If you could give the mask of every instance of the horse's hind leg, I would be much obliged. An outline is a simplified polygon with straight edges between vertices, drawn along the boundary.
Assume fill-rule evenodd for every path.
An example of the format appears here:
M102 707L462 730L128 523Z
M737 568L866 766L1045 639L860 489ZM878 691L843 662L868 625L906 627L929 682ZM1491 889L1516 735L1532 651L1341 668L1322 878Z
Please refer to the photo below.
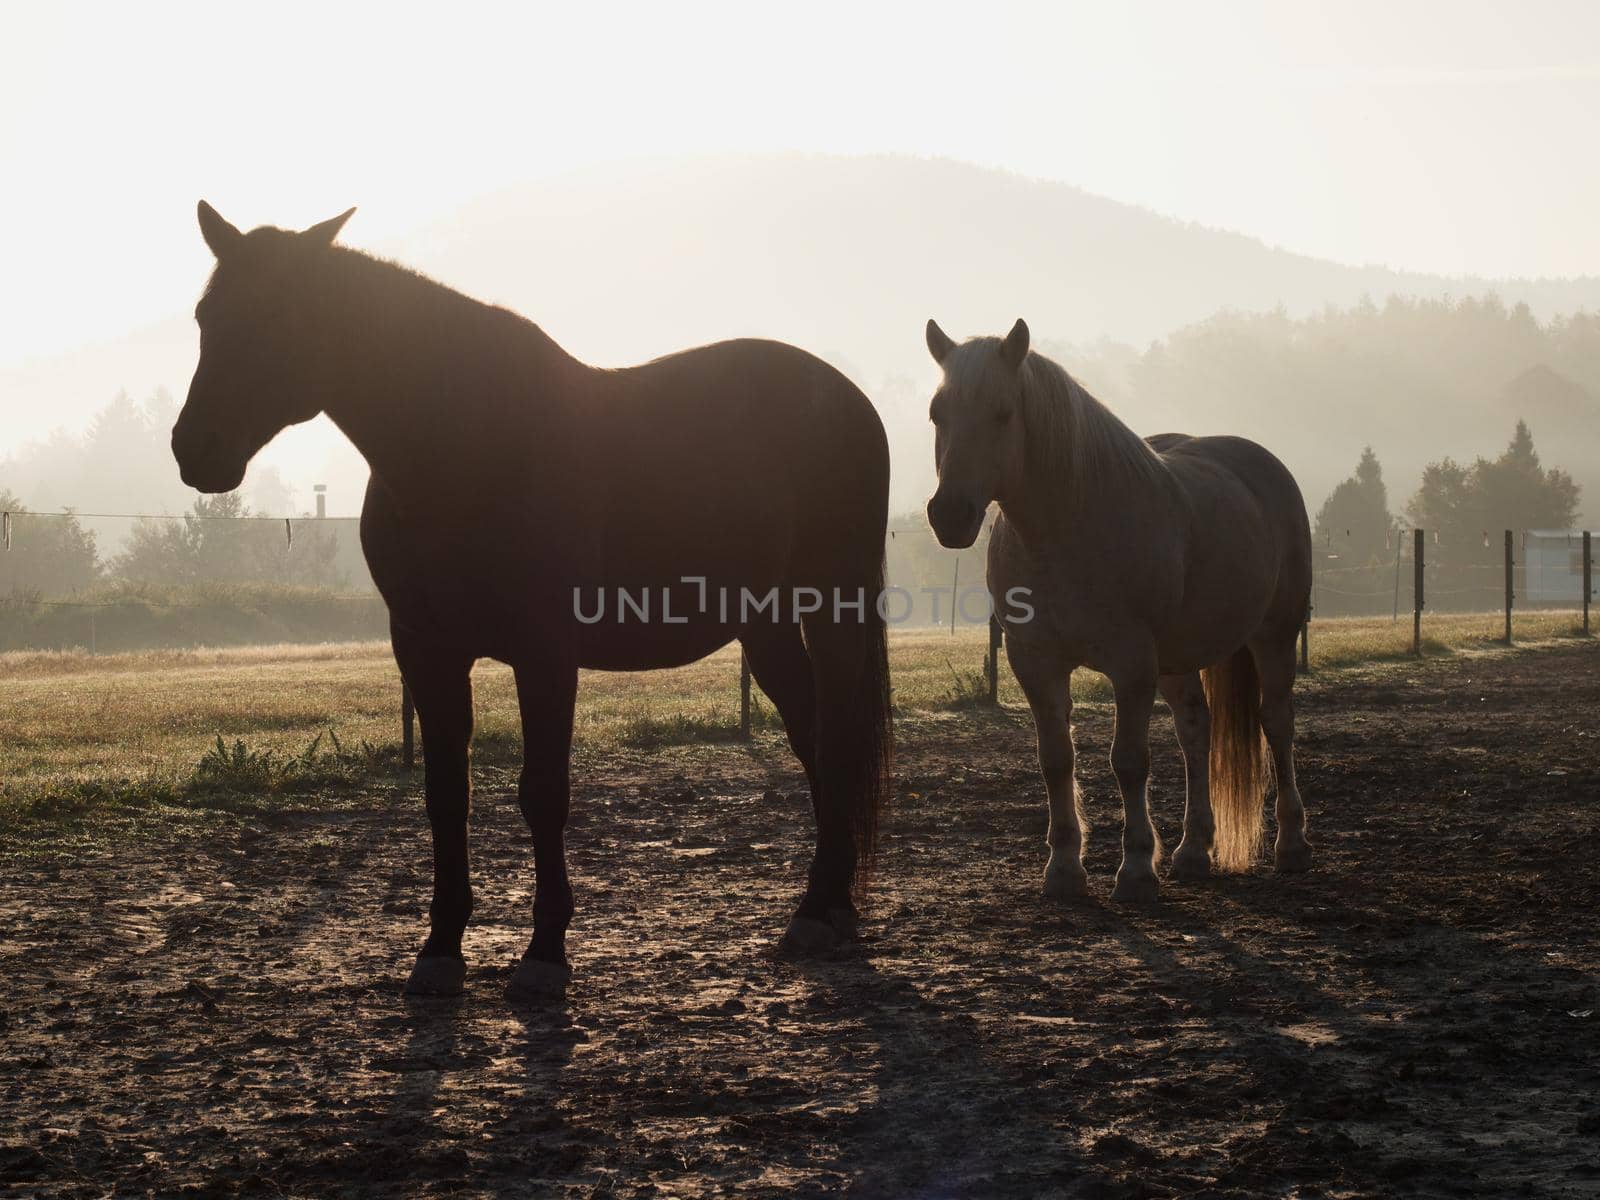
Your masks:
M1185 760L1186 776L1186 798L1182 838L1172 857L1172 875L1177 880L1190 881L1208 878L1211 868L1210 854L1215 831L1209 791L1210 714L1200 673L1162 676L1159 682L1161 692L1173 713L1176 735Z
M1295 641L1292 633L1288 638L1252 641L1249 648L1255 660L1262 692L1260 719L1272 756L1276 786L1275 813L1277 832L1274 848L1275 867L1281 872L1301 872L1310 869L1313 849L1307 838L1305 809L1298 789L1295 769L1293 688L1296 672Z
M1038 761L1047 792L1049 816L1047 839L1049 853L1044 876L1044 896L1055 901L1088 896L1088 879L1082 860L1085 833L1083 813L1074 773L1074 748L1071 730L1071 667L1049 654L1043 654L1009 636L1005 640L1008 660L1029 704L1035 724Z
M815 701L815 753L812 790L817 829L816 848L804 894L783 941L788 949L805 951L822 948L854 934L856 911L851 895L859 856L851 818L852 808L864 799L854 793L862 784L862 767L869 750L861 716L869 627L820 614L805 625L805 644L811 664Z
M814 811L818 810L816 767L816 691L811 660L798 626L792 623L776 623L748 628L740 639L753 677L777 709L790 745L806 774L812 793Z
M473 907L469 875L468 824L470 808L470 745L473 723L470 656L438 647L423 636L396 626L392 631L393 648L402 676L414 699L420 721L424 755L426 807L432 833L434 874L429 933L406 986L407 993L426 995L458 995L466 977L461 941Z
M519 784L519 806L532 836L535 864L534 931L529 945L510 982L509 991L513 997L539 999L561 995L571 974L564 950L565 934L575 909L565 858L564 833L570 806L570 756L577 682L576 664L516 664L515 672L524 743L524 762Z

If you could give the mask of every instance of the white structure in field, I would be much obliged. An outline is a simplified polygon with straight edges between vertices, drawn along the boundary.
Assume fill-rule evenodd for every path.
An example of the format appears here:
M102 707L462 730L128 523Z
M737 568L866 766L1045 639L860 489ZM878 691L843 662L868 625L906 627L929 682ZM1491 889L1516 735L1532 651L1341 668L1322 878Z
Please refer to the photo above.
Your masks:
M1579 607L1582 603L1583 561L1583 539L1581 531L1550 530L1528 530L1524 537L1525 599L1530 606ZM1600 569L1591 567L1591 604L1596 598L1596 591L1600 589ZM1591 536L1591 543L1600 543L1600 536ZM1599 556L1600 550L1591 550Z

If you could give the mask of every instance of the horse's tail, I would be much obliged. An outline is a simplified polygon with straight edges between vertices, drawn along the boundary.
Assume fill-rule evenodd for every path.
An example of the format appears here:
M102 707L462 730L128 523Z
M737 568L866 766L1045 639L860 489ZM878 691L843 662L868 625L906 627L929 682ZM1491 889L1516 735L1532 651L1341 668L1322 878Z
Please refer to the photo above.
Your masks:
M1201 672L1210 716L1209 792L1215 823L1214 849L1217 866L1224 871L1236 872L1248 869L1257 854L1263 833L1266 783L1260 715L1260 686L1254 660L1248 648L1242 647L1230 657Z
M862 737L853 797L851 823L858 859L854 889L859 893L866 891L875 864L880 827L892 793L893 755L893 725L886 622L878 606L884 585L884 564L880 561L872 587L867 596L864 617L866 626L864 670L859 695L858 727Z

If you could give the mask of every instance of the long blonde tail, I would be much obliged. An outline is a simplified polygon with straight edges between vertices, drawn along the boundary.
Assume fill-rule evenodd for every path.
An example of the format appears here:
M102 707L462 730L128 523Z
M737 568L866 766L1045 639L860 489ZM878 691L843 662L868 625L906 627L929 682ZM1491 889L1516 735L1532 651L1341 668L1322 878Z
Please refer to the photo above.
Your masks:
M1250 868L1262 842L1266 788L1266 763L1260 719L1260 686L1254 660L1248 649L1242 647L1230 657L1201 672L1210 716L1209 794L1215 823L1214 852L1217 866L1225 872L1239 872Z

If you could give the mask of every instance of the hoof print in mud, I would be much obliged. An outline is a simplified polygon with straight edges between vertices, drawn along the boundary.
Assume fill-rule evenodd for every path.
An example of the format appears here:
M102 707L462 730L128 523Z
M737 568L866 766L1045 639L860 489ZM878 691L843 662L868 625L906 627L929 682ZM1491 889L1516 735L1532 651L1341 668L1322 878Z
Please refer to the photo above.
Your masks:
M466 970L464 959L445 957L419 957L405 986L405 995L413 996L452 997L462 995Z
M526 958L521 960L513 973L506 992L508 999L523 1003L551 1003L563 1000L572 975L570 965Z

